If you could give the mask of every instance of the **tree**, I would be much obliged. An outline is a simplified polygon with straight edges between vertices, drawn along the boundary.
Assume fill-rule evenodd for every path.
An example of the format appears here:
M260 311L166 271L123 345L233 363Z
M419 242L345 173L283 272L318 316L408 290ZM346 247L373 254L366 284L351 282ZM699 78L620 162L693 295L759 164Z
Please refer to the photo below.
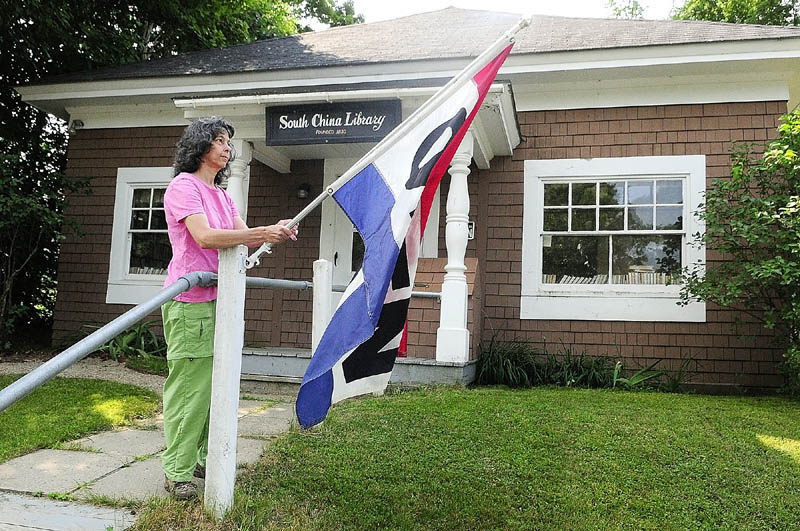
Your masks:
M337 5L334 0L307 0L299 5L301 18L310 19L315 19L322 23L335 27L349 25L357 23L363 23L364 19L363 15L356 14L352 0L345 0L341 5ZM304 27L302 31L308 31L308 28Z
M607 5L611 12L613 17L619 19L643 19L644 7L636 0L620 0L619 4L616 0L608 0Z
M29 323L39 314L52 310L53 299L44 295L53 292L61 219L67 195L83 188L65 177L67 135L66 124L22 102L13 87L57 74L133 62L201 49L218 47L291 34L299 31L298 20L303 17L314 18L333 26L363 21L363 17L355 14L351 0L339 4L334 0L103 0L75 0L65 1L20 0L4 5L0 25L0 155L0 173L3 185L0 194L0 346L7 342L15 326ZM8 224L13 218L19 225Z
M705 273L698 265L687 269L683 279L685 283L681 295L684 302L696 298L743 311L760 321L768 328L776 330L776 337L787 350L787 366L794 369L791 380L796 383L800 366L800 111L795 111L781 118L783 122L778 129L778 138L770 143L761 157L757 157L753 146L738 145L733 154L731 177L713 180L706 192L705 201L697 214L706 224L706 234L696 236L696 244L703 244L721 255L721 261L706 265Z
M783 26L800 24L800 0L688 0L678 11L673 18L679 19L704 20L733 23L748 24L779 25Z

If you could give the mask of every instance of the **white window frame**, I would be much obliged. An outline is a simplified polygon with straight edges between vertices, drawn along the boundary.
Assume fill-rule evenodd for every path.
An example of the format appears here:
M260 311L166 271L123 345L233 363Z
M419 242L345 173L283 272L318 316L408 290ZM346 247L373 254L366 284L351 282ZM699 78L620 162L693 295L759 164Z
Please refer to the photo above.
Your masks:
M690 245L694 234L706 232L704 226L694 214L703 200L706 178L706 155L629 157L592 159L527 160L524 164L524 193L521 304L520 319L646 321L706 322L705 302L694 301L685 306L678 306L680 285L562 284L543 284L542 279L542 234L544 182L560 181L571 182L580 180L650 178L679 178L684 180L684 232L682 251L683 266L705 262L705 249Z
M133 192L135 188L166 187L172 178L172 167L143 167L139 168L119 168L117 174L111 249L110 254L108 284L106 304L139 304L151 298L162 289L166 275L129 274L130 226Z

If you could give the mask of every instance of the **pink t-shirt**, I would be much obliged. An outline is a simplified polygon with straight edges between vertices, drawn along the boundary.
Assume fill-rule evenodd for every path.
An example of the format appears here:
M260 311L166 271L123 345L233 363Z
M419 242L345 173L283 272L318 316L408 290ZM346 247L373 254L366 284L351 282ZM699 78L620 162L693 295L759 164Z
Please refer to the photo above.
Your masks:
M234 218L239 215L234 203L225 190L216 186L210 186L190 173L180 173L172 179L165 192L164 204L169 237L173 252L172 258L169 264L165 286L171 284L185 274L195 271L205 271L218 272L218 249L203 249L194 239L185 225L185 218L193 214L204 214L208 220L209 226L216 229L234 229ZM177 296L173 300L185 302L204 302L215 300L217 296L217 287L195 287Z

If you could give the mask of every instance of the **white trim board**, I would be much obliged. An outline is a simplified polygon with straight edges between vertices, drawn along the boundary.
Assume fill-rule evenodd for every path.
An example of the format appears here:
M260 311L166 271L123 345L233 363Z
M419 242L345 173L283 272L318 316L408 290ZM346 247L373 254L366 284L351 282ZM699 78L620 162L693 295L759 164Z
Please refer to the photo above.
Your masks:
M541 160L526 160L524 166L523 248L520 319L526 319L706 322L705 302L691 302L686 306L678 306L678 286L637 285L546 285L541 282L541 247L540 242L543 180L587 178L680 177L685 179L687 210L691 213L696 211L703 198L706 174L705 155L630 157L620 158ZM704 227L694 215L688 215L684 221L685 238L682 247L683 265L705 262L705 251L689 245L693 234L704 231Z
M660 85L648 86L603 87L599 82L561 84L557 87L542 86L545 90L527 92L519 91L515 93L518 112L529 111L665 105L748 102L755 101L787 101L791 98L788 84L782 80L775 80L756 82L724 82L701 84L671 84L667 78Z
M128 248L127 242L130 219L130 208L133 186L166 186L172 178L172 167L140 167L136 168L119 168L117 174L111 247L109 255L109 271L106 304L138 304L151 298L162 289L166 275L132 275L127 273L128 259L125 255Z

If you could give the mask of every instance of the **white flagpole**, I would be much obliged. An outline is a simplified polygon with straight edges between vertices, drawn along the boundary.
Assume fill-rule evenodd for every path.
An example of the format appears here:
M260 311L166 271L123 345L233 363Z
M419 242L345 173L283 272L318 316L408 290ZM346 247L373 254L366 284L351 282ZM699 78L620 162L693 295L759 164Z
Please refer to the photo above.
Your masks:
M482 69L490 59L497 55L504 48L514 41L514 36L522 29L530 25L532 16L527 16L522 18L511 28L500 37L488 48L478 56L397 127L369 151L358 161L291 220L287 227L291 228L295 226L326 199L331 196L347 182L391 147L394 142L423 121L434 109L439 107L443 101L450 97L454 87L466 79L470 79ZM271 244L265 243L246 260L245 265L248 270L259 263L259 258L262 254L271 252Z

